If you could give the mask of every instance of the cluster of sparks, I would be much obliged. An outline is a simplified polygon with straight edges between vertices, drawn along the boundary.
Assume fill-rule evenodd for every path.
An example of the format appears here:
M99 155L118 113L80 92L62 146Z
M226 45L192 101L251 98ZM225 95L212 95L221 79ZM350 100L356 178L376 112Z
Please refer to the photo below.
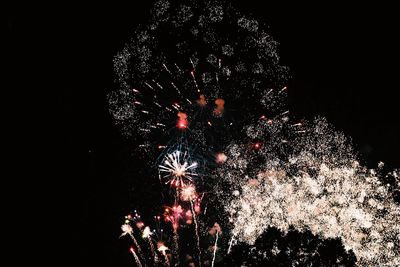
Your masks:
M352 250L357 257L359 266L399 266L400 262L399 248L400 234L400 206L394 202L390 193L390 185L381 183L376 175L362 168L355 161L352 165L338 166L330 166L325 163L321 163L310 155L300 155L290 159L289 166L303 160L308 161L316 172L313 176L305 171L292 176L287 171L287 166L283 168L278 166L262 170L254 177L241 185L240 191L226 208L230 214L229 218L233 224L232 241L236 239L253 245L260 235L270 227L275 227L286 234L292 226L299 231L308 231L325 239L340 238L346 250Z
M161 173L164 173L163 178L168 178L166 184L170 183L171 186L182 187L182 188L186 186L185 179L190 183L194 183L192 177L198 175L195 171L197 164L196 162L188 163L185 158L187 154L183 154L178 150L167 155L163 165L159 165L159 169ZM194 187L190 186L189 188L193 188L193 194L194 192Z
M346 251L354 252L359 266L400 266L400 207L392 195L400 189L399 173L393 170L389 183L376 172L360 165L346 137L332 128L325 120L320 118L312 122L300 121L292 122L285 105L287 69L279 65L276 44L257 20L234 12L231 6L213 1L187 4L163 0L156 3L149 25L139 28L133 41L116 56L115 63L120 89L108 95L111 113L124 134L139 144L138 149L151 167L156 167L160 183L169 189L169 196L153 223L146 224L136 211L126 216L121 237L129 237L133 244L129 250L138 266L214 266L233 253L235 244L244 243L252 246L272 226L285 234L292 228L299 232L308 231L322 239L339 238ZM181 231L190 230L194 240L192 249L184 257L180 255ZM167 41L175 40L175 50L164 50L163 40L154 41L161 35L160 30L170 33ZM231 29L223 39L219 24ZM269 254L276 255L283 252L274 245ZM191 41L182 38L184 29L188 30Z
M145 246L150 252L152 264L156 265L162 263L169 266L169 260L167 254L169 248L165 244L163 236L163 229L154 230L152 231L149 226L145 226L145 225L141 219L140 214L139 216L136 211L134 215L128 214L130 215L125 216L125 223L121 227L122 232L121 236L129 236L133 242L133 244L129 250L132 254L137 265L139 266L143 266L142 261L146 267L148 260L142 248L143 245L137 240L138 237L145 242ZM160 216L155 216L156 221L160 220Z
M177 196L172 207L165 205L162 215L155 216L156 225L158 230L151 230L150 226L146 226L139 215L135 211L134 215L127 215L125 218L125 223L121 226L122 236L129 236L134 244L130 249L138 266L157 265L163 265L170 266L171 262L176 266L180 265L179 246L179 227L184 224L187 225L195 225L194 232L197 239L197 256L200 266L200 240L197 217L201 212L201 198L196 191L195 185L189 175L195 175L195 173L188 171L193 169L197 165L193 163L190 165L185 161L181 162L181 155L178 150L173 153L168 155L165 165L159 165L160 171L166 171L169 178L167 182L174 189ZM168 246L162 235L164 230L160 228L161 218L165 226L171 225L172 231L172 240ZM135 236L135 232L141 239L146 241L147 250L150 250L150 259L144 254L140 244ZM183 183L183 179L187 179L187 183Z

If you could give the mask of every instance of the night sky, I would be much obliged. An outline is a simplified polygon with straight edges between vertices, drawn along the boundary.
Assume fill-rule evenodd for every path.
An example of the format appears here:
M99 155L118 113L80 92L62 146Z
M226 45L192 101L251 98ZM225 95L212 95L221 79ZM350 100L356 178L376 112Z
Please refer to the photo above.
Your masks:
M130 200L144 196L145 188L139 188L132 193L135 166L132 161L133 147L121 136L111 120L106 101L106 95L115 85L112 58L129 39L139 22L144 22L153 1L145 4L110 6L101 3L90 7L61 5L28 7L16 6L9 8L7 26L10 36L8 44L12 55L16 55L17 62L11 59L10 68L17 71L21 69L38 71L33 80L38 83L37 94L50 104L48 108L38 107L38 117L49 117L44 124L52 129L44 135L54 144L54 150L49 151L50 162L58 171L53 172L49 181L43 180L42 184L48 186L55 201L66 227L59 241L68 244L60 256L75 266L125 266L127 258L125 244L118 240L123 217L131 205ZM284 3L269 6L268 1L248 1L237 1L237 8L267 22L271 26L270 33L280 44L279 48L282 64L290 67L293 78L288 82L290 110L295 117L310 119L317 115L325 116L337 129L352 137L356 150L360 152L361 161L373 168L380 160L392 167L400 167L400 130L398 84L399 71L398 32L399 18L393 6L367 4L350 6L346 4L292 6Z

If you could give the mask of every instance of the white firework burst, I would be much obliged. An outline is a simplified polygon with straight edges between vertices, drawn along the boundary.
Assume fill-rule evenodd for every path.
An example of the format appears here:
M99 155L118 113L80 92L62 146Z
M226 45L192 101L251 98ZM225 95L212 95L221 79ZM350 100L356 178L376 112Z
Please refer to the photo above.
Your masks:
M197 173L194 172L197 166L196 162L189 163L189 156L186 152L184 153L178 150L177 150L172 153L167 155L162 165L159 165L160 177L161 179L161 173L163 174L162 178L167 179L166 184L170 183L173 186L180 187L184 187L186 182L193 182L193 176L197 176Z

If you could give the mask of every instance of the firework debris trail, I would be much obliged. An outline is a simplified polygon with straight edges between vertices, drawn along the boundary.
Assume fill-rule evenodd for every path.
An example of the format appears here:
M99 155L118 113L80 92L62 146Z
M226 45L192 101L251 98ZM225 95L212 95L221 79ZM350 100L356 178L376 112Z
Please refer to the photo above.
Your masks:
M382 174L383 163L379 163L378 170L370 170L359 164L349 140L330 126L323 117L310 121L291 121L285 102L287 91L288 69L280 65L276 43L268 33L266 25L250 16L241 14L225 1L162 1L155 3L148 24L138 27L133 38L115 57L114 62L119 88L108 95L110 111L121 132L137 146L137 151L152 170L155 165L159 171L148 176L159 177L161 184L170 188L171 196L165 204L172 207L162 214L166 227L172 228L172 255L174 264L179 264L178 236L181 226L194 224L198 254L198 266L202 265L200 239L207 231L206 224L217 220L232 234L226 245L221 239L221 250L227 247L227 254L231 254L233 246L238 243L255 244L256 240L273 226L286 235L291 227L300 232L308 231L322 239L339 238L346 250L354 252L359 266L400 266L400 209L393 197L400 187L399 170ZM170 264L164 239L159 242L155 251L152 239L147 236L153 260L162 255L166 265ZM129 220L123 226L123 235L130 234L139 252L140 248L130 224L134 221ZM206 192L207 216L201 206L200 191ZM217 232L211 264L218 260L216 247L219 236ZM274 247L268 254L287 253ZM305 251L299 251L303 258L312 257ZM199 214L203 222L199 225Z
M228 248L227 254L230 254L232 247L233 244L235 240L235 234L232 234L231 240L230 240Z
M133 229L130 224L130 220L132 219L137 220L137 218L134 218L130 216L125 216L126 220L124 224L121 227L122 233L120 237L127 235L131 238L142 260L145 260L145 257L140 246L135 237L133 234ZM135 253L133 248L130 248L131 252L135 254L133 255L136 256L136 253Z
M135 248L130 248L130 250L133 256L138 267L142 267L142 265L134 249Z
M190 200L191 211L193 215L194 225L195 223L195 228L196 242L198 253L197 258L198 256L198 263L200 267L201 265L201 254L200 241L199 230L197 218L195 208L194 210L193 201L191 197L190 196L189 202Z
M219 235L219 231L216 231L216 238L214 246L213 257L211 266L213 267L214 266L216 254L218 241Z
M156 254L154 245L151 239L151 235L152 233L149 227L150 226L146 226L143 231L142 236L143 239L146 239L149 245L151 254L151 258L153 259L155 265L156 264L158 263L158 255Z

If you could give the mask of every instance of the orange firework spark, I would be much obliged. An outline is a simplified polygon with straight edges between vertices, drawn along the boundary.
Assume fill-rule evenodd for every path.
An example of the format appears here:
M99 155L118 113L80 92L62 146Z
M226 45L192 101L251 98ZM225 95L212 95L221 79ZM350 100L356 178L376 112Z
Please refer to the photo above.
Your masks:
M186 129L188 125L187 116L187 114L183 112L179 111L177 115L178 116L177 127L180 129Z
M215 100L216 108L215 106L214 112L213 112L215 116L221 116L223 114L224 110L224 108L225 100L224 100L220 98L219 98Z
M200 95L198 100L197 101L198 105L202 107L204 107L207 103L207 102L204 95Z

